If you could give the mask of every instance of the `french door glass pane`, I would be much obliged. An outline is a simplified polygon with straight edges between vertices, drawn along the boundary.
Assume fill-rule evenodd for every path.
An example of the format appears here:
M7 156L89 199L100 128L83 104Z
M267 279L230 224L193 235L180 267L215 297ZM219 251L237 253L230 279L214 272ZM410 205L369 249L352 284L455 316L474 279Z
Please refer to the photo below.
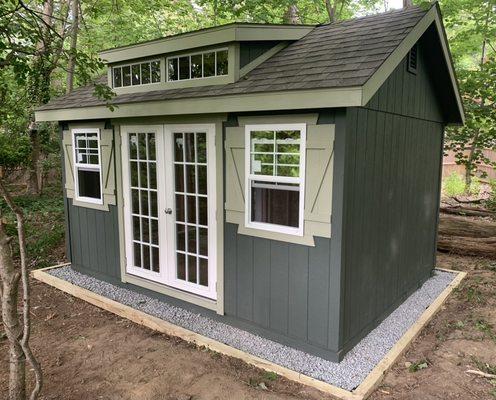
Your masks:
M173 137L174 145L174 165L176 212L175 228L176 232L176 278L194 284L208 286L208 221L207 212L208 208L207 177L207 137L205 132L176 132Z
M159 257L158 202L155 133L138 132L129 134L130 162L131 206L133 226L132 232L133 248L133 257L134 267L156 272L160 272Z

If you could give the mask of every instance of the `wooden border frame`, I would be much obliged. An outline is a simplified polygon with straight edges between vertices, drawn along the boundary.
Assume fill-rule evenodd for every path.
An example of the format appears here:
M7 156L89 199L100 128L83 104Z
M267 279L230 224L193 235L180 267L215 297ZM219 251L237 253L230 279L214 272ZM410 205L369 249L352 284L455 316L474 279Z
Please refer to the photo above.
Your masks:
M356 389L349 391L343 389L289 369L232 347L168 322L107 298L51 275L45 271L69 265L71 264L67 263L32 271L31 274L34 279L45 283L82 300L139 324L168 335L177 337L200 346L204 346L212 350L241 360L258 368L276 373L286 378L314 388L343 400L365 400L379 386L387 372L401 355L407 350L409 345L420 333L441 307L451 293L461 282L468 273L439 268L435 268L438 270L457 274L453 280L441 293L376 366Z

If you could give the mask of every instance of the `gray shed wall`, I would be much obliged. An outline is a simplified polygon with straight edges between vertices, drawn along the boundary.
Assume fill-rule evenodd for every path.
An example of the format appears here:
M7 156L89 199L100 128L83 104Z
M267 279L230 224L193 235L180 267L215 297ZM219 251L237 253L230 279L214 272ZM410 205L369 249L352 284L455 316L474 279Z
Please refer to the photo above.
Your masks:
M343 292L341 338L341 353L345 353L383 319L394 308L429 277L435 265L436 241L444 128L441 107L428 73L430 65L421 42L419 48L419 66L417 76L407 72L405 58L365 108L348 108L346 115L346 128L343 151L345 150L343 230L344 243L342 257L344 280Z

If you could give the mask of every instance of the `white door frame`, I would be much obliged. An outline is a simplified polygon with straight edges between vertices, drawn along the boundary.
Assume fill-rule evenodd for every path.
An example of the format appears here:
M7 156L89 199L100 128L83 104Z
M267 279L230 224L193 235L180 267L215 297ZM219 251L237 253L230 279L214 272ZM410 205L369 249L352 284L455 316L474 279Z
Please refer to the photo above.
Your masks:
M215 124L151 125L121 125L123 197L124 229L126 264L125 269L127 273L194 294L216 300L217 296L217 263L216 174ZM208 215L208 287L203 286L180 280L176 278L176 252L174 179L173 150L173 132L194 132L202 131L206 132L207 142L207 173ZM128 134L137 132L155 132L156 144L159 240L160 266L160 272L156 272L139 268L133 266L132 230L131 189L129 161L130 156ZM165 212L169 208L173 209L173 214L168 216Z
M207 148L207 167L208 235L208 287L195 284L182 280L176 278L176 255L175 210L174 180L170 179L166 180L166 208L170 208L174 210L172 215L168 215L166 223L167 227L167 237L171 239L168 247L167 245L168 259L168 266L166 274L166 284L173 287L215 300L217 297L217 254L216 199L216 160L215 137L215 124L173 124L175 125L164 125L165 139L165 158L167 161L165 167L165 173L167 177L175 177L173 158L173 134L176 132L206 132Z

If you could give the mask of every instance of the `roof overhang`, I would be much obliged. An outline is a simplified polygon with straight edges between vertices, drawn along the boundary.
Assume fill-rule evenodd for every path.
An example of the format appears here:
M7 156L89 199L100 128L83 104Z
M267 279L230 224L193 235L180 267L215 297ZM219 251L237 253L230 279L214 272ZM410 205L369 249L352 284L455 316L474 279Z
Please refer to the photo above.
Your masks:
M465 116L462 99L460 93L446 35L444 28L438 3L436 2L420 21L416 25L407 36L363 86L362 106L365 106L407 54L413 46L433 23L435 25L439 37L444 58L455 97L460 119L459 123L464 124L465 120Z
M213 46L223 43L249 41L292 41L299 40L315 28L315 25L271 25L236 23L232 23L227 25L195 31L137 44L106 50L99 53L100 57L108 63L114 63L139 58L149 57L153 56L201 47Z
M357 87L309 90L301 90L261 93L177 99L173 100L154 101L129 103L117 105L112 112L108 106L102 106L35 111L36 121L58 121L137 117L175 115L202 114L237 112L274 111L281 110L304 110L320 108L327 108L360 106L362 102L362 87Z

